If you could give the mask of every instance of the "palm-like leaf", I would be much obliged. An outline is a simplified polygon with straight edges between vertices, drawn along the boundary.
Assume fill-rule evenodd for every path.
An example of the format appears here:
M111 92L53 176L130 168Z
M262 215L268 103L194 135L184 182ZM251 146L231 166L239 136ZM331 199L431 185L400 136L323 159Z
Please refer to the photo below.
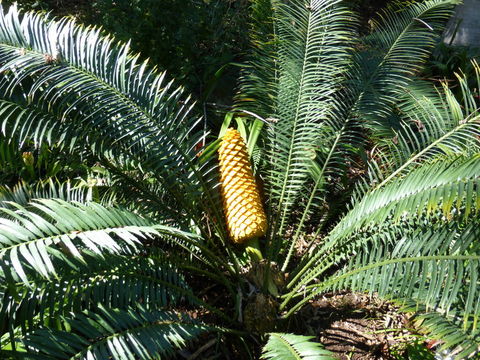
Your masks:
M471 355L478 353L479 347L479 332L475 329L472 331L466 331L463 325L461 316L449 316L447 319L443 314L428 309L424 306L414 301L404 299L401 303L402 309L404 311L417 314L413 320L418 328L422 329L429 337L436 339L441 339L443 342L441 348L447 350L454 357L461 358L475 357Z
M414 217L425 212L430 213L439 208L448 218L462 210L464 216L468 217L472 211L479 208L478 181L480 174L480 164L478 154L471 157L438 161L420 168L407 175L404 179L400 178L384 187L373 191L367 195L348 212L332 230L326 239L325 243L315 250L315 255L309 256L308 265L301 266L290 284L296 284L297 289L316 277L334 263L338 262L343 256L348 256L344 246L353 246L351 239L356 231L365 230L392 219L396 221L402 217ZM335 257L340 253L344 254L339 258ZM304 274L309 271L309 275Z
M261 117L266 118L273 112L276 95L278 70L277 68L276 55L278 44L278 40L276 37L276 25L275 18L276 2L271 0L254 0L252 3L252 27L250 34L252 49L248 65L243 69L243 73L240 79L240 91L237 100L241 109L246 109Z
M89 359L102 360L107 358L118 359L160 359L186 346L188 341L213 328L195 322L185 316L179 316L174 313L157 311L147 311L141 307L125 310L101 308L94 312L86 312L73 318L64 318L63 322L69 331L55 330L39 330L31 334L25 341L25 346L42 355L46 359Z
M366 126L374 128L378 125L381 129L383 120L390 112L393 105L397 102L397 98L409 84L413 77L419 70L428 57L432 48L435 44L458 1L431 0L420 2L413 2L406 5L396 3L380 14L378 21L374 22L374 32L367 37L365 42L370 50L362 56L366 61L359 60L360 64L365 67L364 73L368 74L368 82L361 82L367 85L361 93L357 101L357 107L362 117L367 117L369 120Z
M273 117L276 119L269 129L267 149L269 162L267 180L269 196L269 207L272 244L269 255L277 254L282 241L278 235L283 233L291 210L309 174L310 160L315 151L314 145L321 131L321 122L328 117L333 94L339 82L339 77L345 69L349 49L344 40L350 36L351 13L339 6L337 1L310 1L306 4L300 1L294 1L288 4L275 3L278 21L274 25L278 35L278 52L277 56L278 66L278 76Z
M23 206L27 206L33 199L57 199L67 201L71 201L79 203L84 203L88 201L92 201L92 196L88 188L85 186L78 185L76 186L69 181L63 183L57 182L53 179L49 179L47 183L40 183L32 186L32 185L25 182L21 182L12 187L6 186L0 187L0 203L2 207L11 207L13 203Z
M0 334L9 332L13 344L15 332L25 333L72 311L76 313L103 304L107 306L125 308L137 302L148 302L145 307L153 309L174 304L181 297L194 304L204 306L226 320L230 319L195 296L178 273L178 266L172 267L171 263L154 245L163 238L163 244L174 243L188 250L194 255L196 249L203 247L198 237L169 227L156 224L129 211L105 207L95 203L80 204L56 199L43 199L29 203L26 207L10 202L8 208L3 208L0 254L0 294L2 301L0 316L2 323ZM206 258L201 260L203 264L211 264L213 272L221 273L216 275L203 268L199 272L229 286L218 268L220 260L208 259L211 253L206 250ZM190 269L195 268L192 263Z
M133 256L104 255L100 257L96 254L83 251L83 261L76 261L70 258L67 263L55 261L55 265L62 276L56 279L47 279L30 274L30 288L14 283L8 283L0 289L2 297L2 307L0 311L0 317L2 325L0 332L20 327L25 330L34 329L39 325L46 323L52 323L57 318L71 312L78 312L95 307L99 304L110 307L125 308L142 300L147 308L159 308L173 305L183 298L192 303L200 303L186 284L182 275L178 273L179 269L171 264L162 254L153 254Z
M355 60L346 78L343 89L338 92L332 119L329 123L330 127L320 139L318 146L326 149L317 153L321 176L340 178L347 168L358 162L358 149L368 145L364 143L365 130L369 132L369 137L393 138L399 125L399 121L391 116L398 103L398 99L403 97L436 41L452 12L455 1L439 1L435 0L403 4L397 3L382 14L376 22L372 33L360 41L359 46L365 49L355 54ZM327 182L315 180L314 190L321 188ZM310 197L314 196L313 190Z
M81 260L81 246L89 249L95 253L100 254L105 251L116 254L128 253L141 243L139 239L159 235L163 228L169 232L168 228L158 227L134 214L117 209L108 209L97 204L84 205L49 199L36 201L29 206L35 211L29 211L19 205L15 205L16 211L4 208L0 211L5 214L2 220L0 257L3 277L19 278L28 285L25 265L31 267L38 273L48 278L57 274L52 262L53 258L63 258L65 252ZM171 228L172 232L178 231Z
M282 306L286 305L292 298L308 294L289 311L293 312L318 293L330 290L349 289L376 292L381 296L400 301L413 301L427 309L441 313L451 330L454 323L461 325L456 329L464 335L441 337L447 347L457 347L457 352L465 355L473 352L478 331L477 322L479 308L478 279L480 255L474 239L478 238L478 222L474 216L479 208L478 184L480 173L478 154L470 157L436 161L412 171L403 178L399 178L369 193L351 209L329 234L324 244L315 249L293 278L289 286L294 286L292 291L286 298ZM323 279L321 283L309 285L325 275L325 271L335 265L347 263L334 275ZM442 322L428 322L431 332L441 334ZM434 323L441 324L435 331Z
M412 84L398 104L401 122L394 138L377 138L377 146L373 152L373 158L369 164L369 177L364 184L360 184L356 198L360 199L364 193L373 187L381 187L397 176L401 175L431 159L441 155L454 156L463 153L476 153L479 148L480 120L474 92L467 86L467 79L463 76L459 76L463 97L461 101L457 100L448 87L444 86L443 90L435 90L432 85L424 82L417 82ZM475 70L477 83L480 79L480 69L474 61L473 66Z
M108 161L115 156L117 162L134 165L157 180L162 186L163 194L155 194L158 198L166 193L177 205L167 210L180 221L185 218L181 215L186 210L202 230L202 205L217 218L219 234L223 231L218 193L211 190L216 180L208 171L211 165L207 163L202 166L196 161L195 146L204 135L195 130L197 119L190 114L191 104L188 98L183 97L182 90L165 81L165 74L158 74L129 54L128 45L114 45L110 39L101 37L99 30L84 29L67 20L57 21L49 20L40 15L28 14L21 17L13 6L6 15L1 14L0 49L1 70L5 73L0 82L2 93L2 130L19 143L30 137L37 145L45 141L63 145L65 149L89 151L101 161ZM28 86L28 93L22 90Z
M417 304L417 312L420 308L424 311L435 311L443 316L450 330L456 325L456 337L446 333L441 338L449 348L458 347L458 351L466 355L472 354L472 340L478 337L479 331L477 324L478 314L480 305L478 279L480 256L479 248L475 240L479 238L478 220L474 220L465 226L453 221L444 224L440 217L438 226L423 220L427 225L403 223L399 226L392 226L366 236L362 245L351 253L351 259L346 267L333 276L318 285L307 286L306 291L313 296L318 291L346 289L376 292L382 297L393 299L401 303L406 299ZM425 322L431 333L440 332L444 325L435 328L435 317L431 314L424 319L433 319Z
M333 360L334 358L330 352L323 349L320 343L311 342L312 337L289 334L277 333L270 333L268 341L263 349L262 359L294 360Z

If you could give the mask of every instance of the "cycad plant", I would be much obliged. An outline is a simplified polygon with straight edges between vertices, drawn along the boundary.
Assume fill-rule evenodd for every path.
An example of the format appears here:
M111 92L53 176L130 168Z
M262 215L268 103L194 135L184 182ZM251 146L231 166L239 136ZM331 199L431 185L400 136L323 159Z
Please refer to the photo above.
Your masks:
M447 87L437 88L419 78L422 67L457 2L452 0L397 3L378 15L367 35L359 36L355 15L338 0L253 0L252 5L252 52L241 76L235 114L248 146L244 148L236 130L229 130L223 142L204 132L193 101L162 74L130 53L127 44L117 44L98 29L82 27L67 19L53 20L42 14L19 14L15 6L0 14L0 121L4 144L20 154L27 147L35 157L41 149L55 149L67 169L82 161L85 172L62 172L2 187L0 230L0 317L1 355L5 358L58 359L150 359L168 357L204 333L217 333L219 344L236 343L245 358L253 357L251 334L271 336L261 356L266 359L329 358L329 354L307 337L278 333L288 331L284 321L321 293L344 290L374 293L410 311L422 329L460 357L474 356L479 347L480 286L479 282L480 134L478 95L459 73L462 97L457 99ZM223 206L231 203L256 216L232 216ZM308 242L307 252L297 252L299 241ZM207 294L211 283L215 288L217 301ZM258 218L256 231L245 231ZM475 64L479 85L480 68Z

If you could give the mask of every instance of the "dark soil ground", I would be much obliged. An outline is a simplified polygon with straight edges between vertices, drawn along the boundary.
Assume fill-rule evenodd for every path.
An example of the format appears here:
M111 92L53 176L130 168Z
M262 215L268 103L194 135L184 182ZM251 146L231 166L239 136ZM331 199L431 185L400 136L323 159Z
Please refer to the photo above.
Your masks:
M408 352L423 353L425 359L433 358L433 354L429 351L423 343L423 339L414 333L410 327L409 316L398 312L395 306L364 294L344 293L342 294L328 294L314 301L300 312L298 319L304 322L303 333L314 336L321 343L341 360L408 359Z

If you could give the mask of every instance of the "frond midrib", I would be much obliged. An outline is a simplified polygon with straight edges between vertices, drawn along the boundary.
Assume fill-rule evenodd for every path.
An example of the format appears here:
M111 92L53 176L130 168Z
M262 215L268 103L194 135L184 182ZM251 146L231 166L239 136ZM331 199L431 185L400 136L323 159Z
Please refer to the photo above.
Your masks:
M274 334L270 334L270 336L274 336L278 339L289 349L291 354L298 360L302 360L301 356L300 355L294 347L285 339L281 336L273 333Z
M18 243L5 247L1 248L0 251L2 253L6 253L6 252L18 247L38 242L46 242L51 240L53 244L57 244L61 242L61 237L65 236L69 236L70 239L75 239L77 234L88 234L98 232L114 232L120 229L144 229L149 233L155 226L141 225L124 225L126 226L110 227L80 231L78 230L72 230L67 233L58 234L47 237L41 237Z

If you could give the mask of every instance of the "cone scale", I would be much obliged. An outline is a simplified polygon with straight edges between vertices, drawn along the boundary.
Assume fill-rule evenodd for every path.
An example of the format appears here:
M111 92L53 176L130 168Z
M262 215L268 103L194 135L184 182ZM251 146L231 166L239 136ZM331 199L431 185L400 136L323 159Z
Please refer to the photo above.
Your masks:
M247 150L244 142L240 134L237 130L231 128L226 131L218 151L219 155L222 199L229 235L232 241L236 243L244 243L249 240L265 235L267 228L267 222L260 196L251 167Z

